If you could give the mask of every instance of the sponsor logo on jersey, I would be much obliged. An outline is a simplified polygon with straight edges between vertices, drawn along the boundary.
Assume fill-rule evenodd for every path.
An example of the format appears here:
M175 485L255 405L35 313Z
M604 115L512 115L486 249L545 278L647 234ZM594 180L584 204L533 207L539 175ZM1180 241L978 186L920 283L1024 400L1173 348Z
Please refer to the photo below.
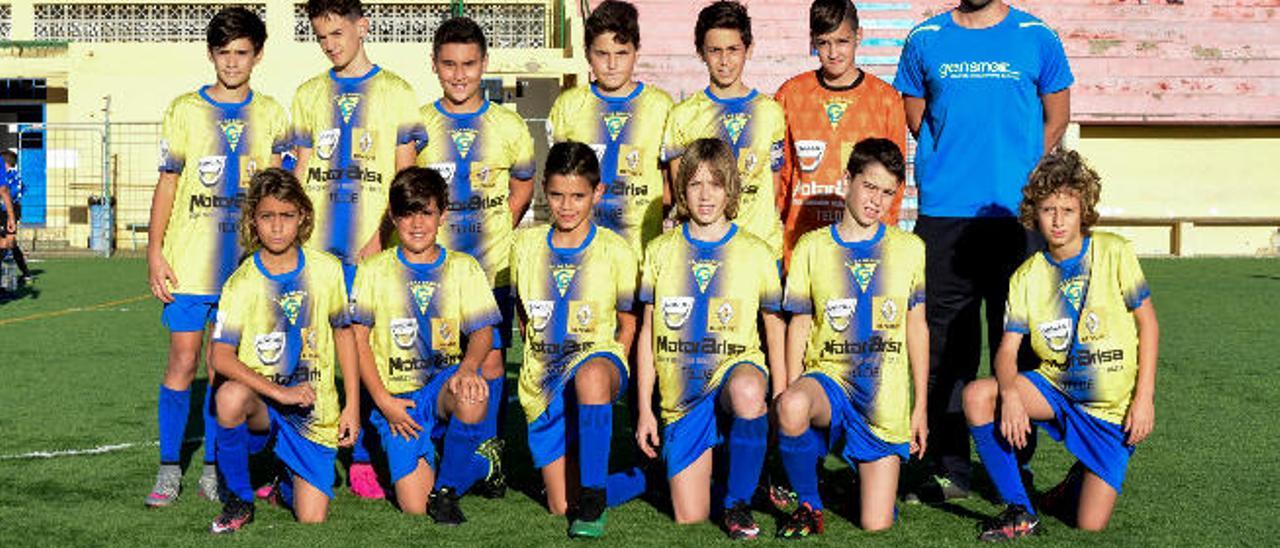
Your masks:
M939 65L938 70L939 76L943 79L1020 79L1021 75L1020 71L1014 69L1008 61L968 61L966 62L944 63Z
M320 132L315 144L315 150L317 155L323 160L330 160L338 146L341 134L341 129L337 128L331 128Z
M409 349L413 347L418 334L418 323L416 318L393 318L389 324L389 329L393 341L396 346L402 349Z
M825 304L825 312L829 325L837 332L844 332L850 327L856 307L857 299L855 298L828 299Z
M719 340L713 337L707 337L700 340L684 340L676 338L670 338L665 335L657 337L657 349L662 352L688 354L708 354L735 355L743 353L747 350L746 345L738 344L727 341Z
M218 126L225 138L231 152L236 152L244 132L246 125L241 119L226 119L218 122Z
M708 309L712 316L708 320L709 330L714 332L729 331L735 330L738 325L738 316L737 311L739 307L739 302L735 299L719 298L711 298Z
M445 181L447 183L452 183L457 168L455 163L451 162L446 162L442 163L433 163L426 166L428 169L432 169L438 172Z
M878 260L870 259L860 259L846 262L846 265L850 272L853 279L862 291L866 292L878 266Z
M1103 319L1106 315L1104 310L1090 308L1085 310L1081 316L1081 325L1083 328L1079 334L1079 341L1083 344L1088 344L1104 340L1108 337L1106 325Z
M461 159L467 159L478 134L475 129L466 128L450 130L449 134L452 141L458 154Z
M358 108L361 101L361 95L357 93L345 93L334 97L344 123L349 124L352 117Z
M377 137L376 130L363 128L354 128L352 134L354 144L352 152L352 158L369 161L376 161L376 149Z
M1037 328L1041 336L1045 341L1048 347L1055 352L1062 352L1067 350L1071 344L1071 336L1072 322L1070 318L1062 318L1056 320L1040 323Z
M594 303L587 301L572 301L570 304L571 318L569 328L569 332L576 335L586 335L593 334L596 329L597 315Z
M830 355L870 354L883 353L896 353L902 351L902 343L875 335L865 341L835 341L829 340L824 343L822 350L823 354Z
M212 187L222 180L224 176L226 160L226 156L207 156L202 158L198 161L197 168L197 172L200 182L207 187Z
M551 269L552 279L561 297L564 297L576 274L577 269L577 265L571 264L565 264L561 265L553 265Z
M691 269L693 277L699 288L700 292L705 293L710 282L715 275L721 263L717 260L696 260L691 262Z
M281 331L276 331L269 333L256 335L254 339L254 346L255 352L260 362L265 365L274 365L278 363L283 354L286 343L286 333Z
M171 148L168 139L161 139L159 142L159 156L158 165L162 168L168 167L172 160L171 155Z
M495 179L491 177L492 171L488 165L480 162L471 162L471 176L473 186L486 188L491 187Z
M430 281L412 281L408 284L410 293L412 296L420 314L425 315L435 292L439 285L438 282Z
M625 126L629 120L631 114L626 112L610 112L602 114L603 122L611 140L616 141Z
M603 158L607 151L607 145L601 144L593 143L588 145L592 150L595 154L598 162L602 162Z
M875 297L873 300L874 317L873 328L878 331L898 329L901 325L901 317L902 305L898 299L887 297Z
M292 291L283 294L276 298L276 302L285 316L289 321L291 325L296 325L298 317L302 310L306 296L306 291Z
M551 319L554 311L555 302L548 300L531 300L526 303L526 312L534 331L539 332L544 331Z
M694 298L690 297L664 297L660 304L664 322L669 329L679 329L686 323L691 314L694 304Z
M738 156L739 170L744 177L748 177L754 174L759 164L759 160L757 155L754 150L747 148L740 148Z
M840 99L835 99L824 103L824 111L833 131L837 127L842 120L846 112L849 105L847 101Z
M460 335L456 319L433 318L431 321L433 336L433 349L440 350L452 350L458 348L460 344Z
M731 114L724 114L721 118L721 123L732 144L736 146L740 138L751 119L751 115L746 113L735 113Z
M641 161L642 153L639 147L624 144L620 145L618 154L620 158L617 168L617 175L624 177L634 177L642 175L644 170Z
M804 172L813 172L817 170L825 155L825 151L827 145L825 141L817 140L799 140L795 142L794 147L800 169Z

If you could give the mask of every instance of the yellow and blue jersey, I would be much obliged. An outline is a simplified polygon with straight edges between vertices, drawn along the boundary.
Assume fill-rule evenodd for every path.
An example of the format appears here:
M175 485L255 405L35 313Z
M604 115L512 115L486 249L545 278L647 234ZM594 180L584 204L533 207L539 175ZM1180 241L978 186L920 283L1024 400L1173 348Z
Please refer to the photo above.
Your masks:
M420 149L426 138L417 109L417 98L408 83L391 72L376 66L364 76L353 78L338 77L332 70L312 78L298 87L292 106L294 146L313 150L303 170L302 183L315 209L315 227L312 243L351 265L357 253L378 231L388 202L389 185L396 172L396 146L413 143Z
M757 328L757 320L761 311L780 311L782 293L774 252L762 240L734 225L719 242L694 241L686 224L679 229L666 232L651 242L645 253L640 291L641 302L653 305L652 329L653 340L639 343L653 345L664 421L669 424L680 419L705 397L716 390L733 365L746 362L764 367L766 363Z
M595 223L615 232L628 241L637 255L641 254L644 246L661 232L662 216L663 176L660 160L662 141L667 117L673 105L670 95L658 88L639 83L632 93L624 97L602 96L594 84L566 90L557 98L548 118L552 142L576 141L587 144L595 151L600 161L601 181L607 186L604 196L595 209Z
M735 221L747 231L765 241L777 259L782 257L782 235L781 216L777 210L774 177L784 166L785 117L782 108L771 98L754 90L744 97L731 99L720 99L706 89L676 104L669 115L664 135L662 161L678 158L693 141L702 138L718 138L729 144L737 160L742 186L741 201Z
M309 382L316 396L314 406L309 408L277 406L276 411L292 427L309 440L327 447L336 448L340 409L335 382L335 358L334 329L349 326L348 303L341 264L335 257L323 252L304 248L299 251L298 266L293 272L277 275L269 274L256 253L243 263L228 280L223 289L212 340L236 347L238 359L252 370L274 383L287 387Z
M594 355L609 354L624 364L626 359L622 344L616 340L617 312L633 310L638 272L638 262L628 243L611 230L593 225L585 241L577 248L558 248L551 244L552 228L544 226L526 228L516 231L511 254L511 275L513 285L525 313L524 334L524 358L520 374L519 395L527 420L531 423L541 416L571 377L576 366Z
M1045 379L1096 418L1119 425L1124 419L1131 400L1138 368L1138 328L1132 314L1151 294L1134 251L1127 241L1114 234L1095 231L1084 242L1081 253L1059 263L1044 252L1029 257L1011 277L1005 320L1005 331L1025 334L1031 338L1032 348L1042 360L1038 371Z
M237 224L249 181L256 171L270 167L272 157L289 149L289 122L284 110L273 98L251 91L242 103L219 103L209 96L206 87L181 95L170 104L163 117L159 171L179 174L172 207L164 237L163 253L181 284L176 290L185 294L216 295L238 264L244 251L238 243Z
M487 279L475 259L466 254L441 248L437 259L433 263L415 264L405 260L402 248L395 247L365 260L358 268L351 296L352 321L370 328L370 344L381 381L390 394L401 394L417 390L428 384L441 371L462 362L464 338L477 330L495 325L502 320L491 291L474 291L474 287L487 287Z
M419 152L417 165L434 169L442 175L449 188L447 213L438 231L438 241L447 248L462 251L475 257L484 269L493 288L510 285L508 264L514 224L509 204L510 180L531 180L536 170L532 138L524 120L516 112L486 100L476 112L463 114L448 113L439 101L421 107L421 115L430 138L428 145Z
M889 443L909 442L912 387L906 342L907 312L925 301L925 250L923 242L913 234L882 224L873 238L859 242L844 242L834 224L808 232L802 236L793 252L791 267L787 277L784 309L791 313L812 315L813 321L804 356L805 373L821 373L837 383L877 437Z

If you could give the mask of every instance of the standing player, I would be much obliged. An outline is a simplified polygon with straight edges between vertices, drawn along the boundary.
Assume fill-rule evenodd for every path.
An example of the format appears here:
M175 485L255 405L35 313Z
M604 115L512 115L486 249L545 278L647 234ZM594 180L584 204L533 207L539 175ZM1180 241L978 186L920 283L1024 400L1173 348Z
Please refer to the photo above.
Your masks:
M963 385L975 378L980 360L984 304L988 347L993 362L999 344L1009 276L1040 244L1016 219L1021 188L1043 153L1057 147L1069 119L1069 86L1074 81L1058 36L1038 19L999 0L960 0L958 7L921 23L908 35L893 85L903 94L908 128L916 138L915 175L920 194L920 214L914 230L925 242L930 342L930 447L937 475L912 494L929 503L967 496L970 472L969 443L961 407ZM1033 360L1022 360L1023 367L1033 367Z
M254 92L249 85L252 71L261 59L267 34L265 24L252 12L238 7L222 10L211 19L206 32L208 55L215 68L216 82L180 96L171 103L163 117L160 174L152 201L147 252L150 290L164 305L162 321L171 334L168 361L158 398L160 465L156 483L146 500L147 507L165 507L175 502L181 487L180 453L189 410L190 388L201 353L205 327L215 316L222 286L241 261L244 251L237 240L237 223L248 180L258 170L279 165L281 153L288 148L288 121L284 109L272 98ZM200 493L211 500L219 500L214 442L216 425L211 413L213 377L210 373L204 402L205 444L204 468L200 480Z
M638 256L646 244L661 232L664 206L669 205L663 171L659 160L665 123L673 103L667 93L653 86L634 81L633 76L640 40L637 11L631 3L618 0L605 0L592 11L585 24L585 45L594 80L591 84L564 91L556 100L549 117L553 142L575 141L589 144L598 155L605 192L595 211L595 223L614 231L628 241Z
M343 263L346 286L350 289L358 262L382 249L379 230L386 209L389 183L396 172L413 164L414 155L426 138L417 111L417 97L402 78L370 62L363 46L369 27L359 0L308 0L306 10L314 35L333 68L303 83L295 94L292 107L297 175L316 209L316 246L338 257ZM349 477L353 493L365 498L382 498L384 493L369 462L369 450L377 446L377 440L365 435L356 445Z
M571 483L581 485L569 537L597 538L604 535L607 481L613 418L613 401L623 394L629 377L626 362L637 322L632 312L637 276L637 260L629 244L617 234L592 222L593 208L606 192L594 152L582 143L568 142L554 144L546 160L544 189L553 215L553 226L522 229L516 233L511 259L512 281L522 307L525 346L520 378L520 399L529 422L528 439L535 466L541 469L550 511L561 516L569 509ZM567 441L577 439L577 455L566 455ZM576 417L576 424L567 424L568 418Z
M249 473L249 455L271 447L286 471L278 485L283 500L301 523L324 522L331 498L337 445L351 446L359 428L359 387L355 345L349 324L347 294L341 280L341 262L324 252L301 248L312 232L314 216L309 200L293 175L276 167L254 175L239 226L242 243L252 254L227 281L222 294L211 344L211 360L220 378L215 389L217 404L219 468L228 488L222 512L209 527L214 534L235 532L254 520L254 505ZM340 410L333 364L335 353L342 371L346 406Z
M21 220L22 213L21 200L25 191L25 187L17 166L17 155L13 150L0 150L0 156L3 160L2 171L0 175L0 186L4 186L8 194L8 201L0 201L0 208L4 213L5 224L0 229L0 250L8 249L22 274L22 283L29 284L32 280L32 276L16 236L17 225ZM4 252L0 251L0 258L4 257Z
M788 331L788 373L792 380L775 405L780 429L779 446L784 466L801 505L778 530L781 538L800 538L824 532L823 507L819 494L817 468L820 461L841 438L844 442L842 457L859 472L861 527L870 531L887 529L893 524L900 465L910 454L923 455L927 435L926 408L928 338L924 307L924 247L917 237L881 222L905 176L905 161L897 143L874 137L855 144L848 162L849 183L845 197L846 210L841 222L809 232L798 242L787 280L785 309L793 314ZM828 441L811 427L827 429Z
M478 263L471 256L436 245L437 232L447 201L446 184L437 172L413 166L398 173L390 188L390 214L400 245L368 259L359 267L352 296L354 329L363 384L377 407L370 414L387 459L399 509L409 514L429 513L435 522L456 526L466 520L456 502L470 485L473 454L480 442L480 425L487 408L487 386L479 375L479 367L492 345L492 326L502 319L489 293L472 291L488 283ZM437 460L434 439L444 438L443 456Z
M748 505L760 479L766 453L768 427L767 406L770 378L775 395L787 388L784 355L785 321L780 317L781 289L773 250L760 239L730 221L738 215L742 183L729 145L717 139L699 139L687 146L674 183L677 213L683 225L656 238L646 250L640 296L645 305L638 347L637 377L640 408L635 438L643 452L652 459L661 444L670 483L675 520L680 524L704 521L711 511L712 449L723 440L721 432L727 430L728 477L724 502L724 526L732 539L751 539L760 533ZM664 425L659 443L658 424L651 407L656 372ZM761 351L757 321L763 321L767 354Z
M1025 446L1032 421L1039 425L1079 460L1060 489L1079 499L1077 508L1041 508L1046 511L1065 510L1066 520L1085 530L1100 531L1108 524L1135 446L1146 438L1154 426L1154 395L1158 348L1158 323L1145 278L1131 245L1114 234L1090 231L1098 219L1099 177L1076 152L1058 150L1045 157L1031 175L1020 206L1020 221L1029 228L1037 228L1047 242L1047 250L1028 258L1011 277L1004 332L995 362L995 376L970 383L964 390L964 407L978 453L1007 510L982 525L981 540L1005 540L1037 533L1040 523L1021 480L1013 450ZM1037 370L1019 374L1016 361L1018 350L1026 336L1041 362Z
M807 232L839 221L844 210L845 165L855 144L870 137L888 138L905 152L906 138L902 98L889 84L856 66L855 53L862 36L856 7L851 0L815 0L810 6L809 23L811 46L818 56L821 68L796 75L782 85L775 97L786 115L787 141L780 206L784 221L784 251L788 261L794 244ZM896 225L902 194L898 192L883 209L882 223Z
M700 138L718 138L728 143L736 159L742 185L738 222L743 229L765 241L776 258L782 257L782 228L776 205L775 189L780 188L786 126L782 109L772 99L745 85L741 80L743 69L752 51L751 23L745 6L735 1L720 0L700 10L695 29L695 44L698 54L707 67L710 84L703 92L691 96L674 107L668 119L664 136L663 159L670 162L671 173L679 172L680 155L693 141Z
M504 401L505 365L503 351L510 345L512 332L512 301L509 263L513 229L523 217L533 196L532 178L535 171L532 138L523 119L514 112L484 99L480 85L487 66L487 41L480 26L469 18L453 18L442 23L433 36L432 65L444 93L442 98L420 110L431 140L417 157L418 165L437 169L449 184L448 212L441 227L440 242L444 247L474 256L484 269L503 318L494 335L493 349L484 360L482 373L489 386L489 409L484 422L484 458L476 458L477 474L487 478L477 488L485 496L502 496L506 489L498 459L502 446L497 430Z

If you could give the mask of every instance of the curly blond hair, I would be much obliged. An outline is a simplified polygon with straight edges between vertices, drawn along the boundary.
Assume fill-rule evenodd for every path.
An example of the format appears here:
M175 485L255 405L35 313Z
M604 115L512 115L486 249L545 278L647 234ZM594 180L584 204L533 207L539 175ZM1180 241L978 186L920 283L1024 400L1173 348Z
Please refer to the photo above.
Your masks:
M1023 189L1023 198L1019 207L1019 220L1029 230L1038 230L1036 210L1037 204L1056 194L1062 193L1079 196L1081 204L1081 232L1087 235L1099 219L1097 207L1101 192L1100 177L1077 151L1059 148L1048 154L1042 159L1031 174L1028 183Z

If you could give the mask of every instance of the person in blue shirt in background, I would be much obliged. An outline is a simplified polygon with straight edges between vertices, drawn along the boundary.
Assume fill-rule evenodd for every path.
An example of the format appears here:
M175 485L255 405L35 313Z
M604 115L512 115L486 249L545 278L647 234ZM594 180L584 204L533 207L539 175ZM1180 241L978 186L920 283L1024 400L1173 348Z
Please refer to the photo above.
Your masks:
M11 150L2 150L0 155L3 159L4 167L0 180L7 191L9 200L0 202L0 208L4 208L7 213L0 217L4 222L0 229L0 250L11 249L12 256L22 274L21 280L24 285L32 283L32 275L17 241L16 234L17 225L21 218L21 208L20 201L26 189L17 167L17 154ZM0 251L1 258L4 252Z

